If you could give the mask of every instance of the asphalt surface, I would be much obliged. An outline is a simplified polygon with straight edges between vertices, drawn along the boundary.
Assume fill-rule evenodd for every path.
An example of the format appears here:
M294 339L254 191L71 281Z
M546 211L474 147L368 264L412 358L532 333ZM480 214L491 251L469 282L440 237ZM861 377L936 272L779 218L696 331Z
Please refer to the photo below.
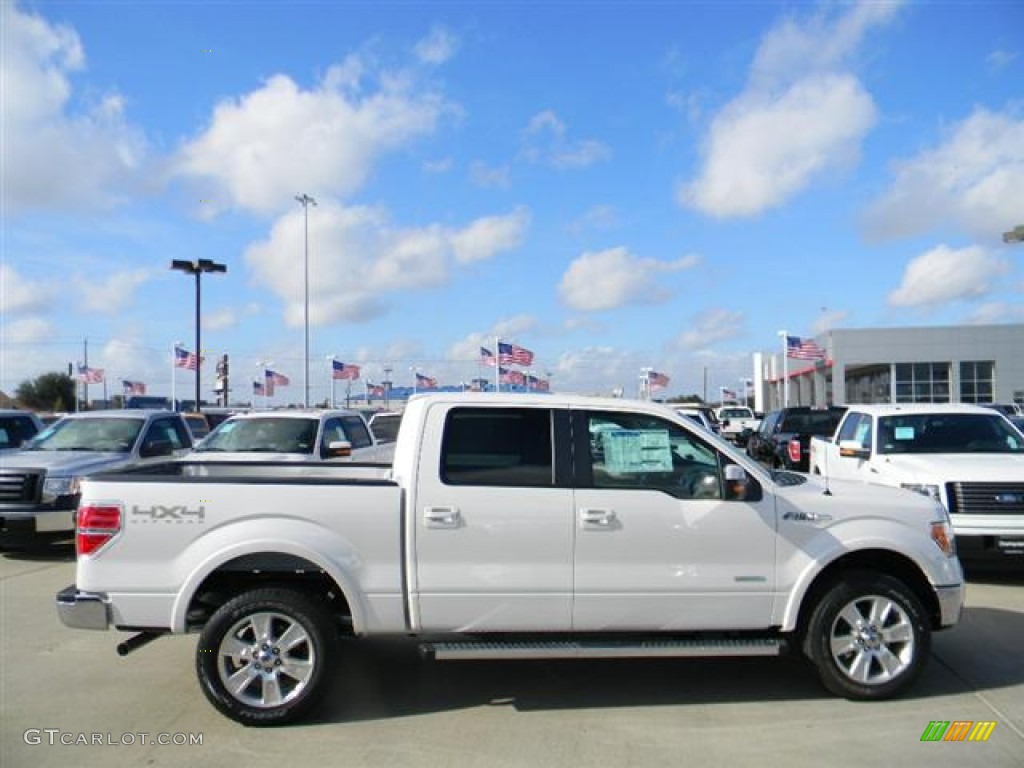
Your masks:
M958 628L935 635L931 662L910 694L890 702L854 703L832 697L820 687L813 669L796 659L428 662L408 642L349 642L337 672L335 691L309 722L270 729L245 728L219 715L200 693L194 671L195 635L160 639L122 659L113 648L125 634L66 629L57 619L53 595L74 580L74 560L68 551L42 554L0 553L0 768L243 765L247 768L319 766L536 768L546 766L842 766L847 765L1024 766L1024 564L1007 572L970 572L967 610ZM925 729L932 720L996 722L988 742L921 742Z

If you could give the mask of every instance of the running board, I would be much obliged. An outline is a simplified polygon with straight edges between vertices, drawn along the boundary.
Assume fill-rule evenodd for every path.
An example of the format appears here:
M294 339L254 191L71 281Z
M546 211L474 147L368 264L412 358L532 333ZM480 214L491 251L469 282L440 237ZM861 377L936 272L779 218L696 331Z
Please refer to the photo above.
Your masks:
M584 640L546 641L460 641L425 643L420 646L424 654L437 660L584 658L700 657L779 656L785 646L780 638L698 639L619 641L588 641Z

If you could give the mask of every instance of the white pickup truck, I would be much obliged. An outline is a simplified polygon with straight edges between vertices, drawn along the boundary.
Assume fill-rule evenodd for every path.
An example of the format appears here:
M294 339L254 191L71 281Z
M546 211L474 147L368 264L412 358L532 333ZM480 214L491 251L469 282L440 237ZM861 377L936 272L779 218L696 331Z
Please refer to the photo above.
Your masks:
M900 487L920 492L940 502L949 513L963 557L1024 556L1024 436L1001 413L986 407L959 404L851 405L832 438L814 437L811 442L810 472L824 476Z
M218 711L244 724L263 725L296 719L324 694L341 648L338 637L415 636L433 659L777 655L791 644L811 659L827 689L854 699L878 699L896 695L912 682L929 656L931 632L956 624L963 604L963 579L946 513L922 495L865 485L836 483L826 495L820 479L764 469L707 431L657 403L572 396L450 393L411 398L401 423L392 465L270 464L257 474L248 466L182 462L84 479L78 518L76 582L56 595L57 611L67 627L137 632L118 647L122 655L165 633L199 632L196 665L201 689Z

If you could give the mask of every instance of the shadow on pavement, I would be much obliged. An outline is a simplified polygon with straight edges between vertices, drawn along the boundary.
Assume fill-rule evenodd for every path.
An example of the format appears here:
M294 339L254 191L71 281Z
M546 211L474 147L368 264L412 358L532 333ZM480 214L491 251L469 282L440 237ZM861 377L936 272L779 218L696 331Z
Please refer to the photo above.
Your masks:
M74 562L76 554L74 540L69 540L52 543L0 544L0 556L12 560L32 562Z
M520 711L759 702L838 701L821 687L815 669L794 652L781 658L480 661L435 662L421 659L414 640L352 640L345 643L342 662L335 668L335 688L311 722L366 721L487 706L508 706ZM932 655L921 676L902 699L923 700L974 691L1006 688L1024 683L1024 658L1018 652L1019 637L1024 636L1024 613L980 607L966 609L961 626L934 635Z

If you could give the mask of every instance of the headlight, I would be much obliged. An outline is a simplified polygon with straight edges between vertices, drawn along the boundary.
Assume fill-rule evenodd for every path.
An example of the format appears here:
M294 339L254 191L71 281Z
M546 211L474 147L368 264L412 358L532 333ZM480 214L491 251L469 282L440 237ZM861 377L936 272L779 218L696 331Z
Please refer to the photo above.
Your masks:
M927 496L937 502L941 502L939 485L908 483L902 483L901 487L908 490L914 491Z
M45 479L43 486L43 497L49 497L66 496L80 493L80 478L73 476L71 477L49 477Z
M931 538L944 554L952 558L956 553L955 538L951 526L947 520L932 522L930 525L930 529Z

